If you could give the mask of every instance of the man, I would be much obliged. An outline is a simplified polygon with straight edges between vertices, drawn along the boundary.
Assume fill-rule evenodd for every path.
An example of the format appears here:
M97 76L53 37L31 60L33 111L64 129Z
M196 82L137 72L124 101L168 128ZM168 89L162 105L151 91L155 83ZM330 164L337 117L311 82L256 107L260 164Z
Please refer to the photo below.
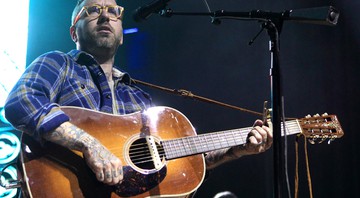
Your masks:
M149 95L131 83L129 75L114 68L114 59L117 49L123 43L122 22L123 8L117 5L115 0L79 0L73 12L70 32L72 40L76 43L76 49L66 53L55 51L47 53L37 58L27 69L10 94L5 105L6 117L17 129L29 134L38 141L50 141L72 150L80 151L83 155L86 162L96 176L97 180L109 185L119 184L123 178L122 162L93 136L69 122L69 117L58 107L63 106L77 106L115 114L126 114L142 110L151 106L151 99ZM272 129L258 119L248 136L248 140L245 145L206 153L206 168L211 169L221 164L245 155L256 154L266 150L272 145Z

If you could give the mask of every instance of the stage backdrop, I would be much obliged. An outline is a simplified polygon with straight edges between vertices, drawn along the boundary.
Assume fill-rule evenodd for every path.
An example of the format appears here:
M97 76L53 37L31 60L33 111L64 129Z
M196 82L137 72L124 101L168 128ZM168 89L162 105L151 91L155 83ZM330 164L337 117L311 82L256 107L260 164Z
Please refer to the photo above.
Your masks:
M314 197L359 197L359 154L360 150L358 124L359 106L358 102L359 88L358 77L360 73L359 61L360 27L358 21L360 17L358 10L360 5L359 1L323 0L307 2L296 0L287 1L283 0L275 1L255 0L251 1L235 0L208 0L211 11L221 10L242 12L256 9L277 12L288 10L332 5L340 11L339 24L334 27L288 22L284 23L280 36L281 51L280 64L282 72L285 115L289 117L303 117L307 115L327 113L337 115L345 133L344 137L329 144L308 145L308 152ZM263 102L271 97L270 71L271 63L268 43L269 37L264 30L251 46L247 43L261 30L261 23L254 21L224 20L219 25L211 24L211 17L191 16L174 16L166 19L155 14L142 23L135 23L131 17L134 9L151 1L142 0L123 1L126 11L123 28L138 28L138 33L125 34L125 42L119 51L115 61L119 66L130 73L134 78L175 89L186 89L198 95L256 111L262 111ZM255 156L247 156L214 170L198 191L197 197L213 197L216 193L227 190L231 191L240 197L273 197L273 149ZM50 50L68 51L75 47L69 36L70 16L75 2L58 0L49 1L33 0L30 6L29 37L27 64L39 55ZM228 129L251 126L257 116L239 111L176 96L142 86L143 89L151 93L155 104L173 107L184 113L190 120L199 134ZM208 12L203 0L174 0L168 4L174 11L199 12ZM295 137L291 135L288 139L288 159L289 179L292 195L294 190L295 160ZM300 197L309 197L306 176L304 152L300 149Z

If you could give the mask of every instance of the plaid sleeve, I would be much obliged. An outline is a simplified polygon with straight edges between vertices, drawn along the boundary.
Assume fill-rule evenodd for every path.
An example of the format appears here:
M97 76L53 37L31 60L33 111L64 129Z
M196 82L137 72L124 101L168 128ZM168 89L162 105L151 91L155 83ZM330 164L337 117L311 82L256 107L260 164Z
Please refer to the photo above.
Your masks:
M66 54L59 52L50 52L39 57L31 63L12 90L9 95L5 104L5 116L14 127L32 136L36 139L41 139L41 134L48 132L56 128L64 122L69 120L69 117L62 112L54 99L57 91L60 90L62 82L65 77L65 67L68 63Z

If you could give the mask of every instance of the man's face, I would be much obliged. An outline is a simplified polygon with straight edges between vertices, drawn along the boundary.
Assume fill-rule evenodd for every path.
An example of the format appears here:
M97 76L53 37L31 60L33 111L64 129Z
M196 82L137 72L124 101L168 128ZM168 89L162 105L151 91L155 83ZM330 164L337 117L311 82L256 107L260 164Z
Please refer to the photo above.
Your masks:
M115 49L122 44L123 39L123 35L122 22L120 19L115 20L110 18L110 14L103 6L100 16L96 17L88 16L84 10L75 26L75 32L80 49L90 52L97 49ZM82 6L90 6L94 5L105 6L115 6L116 4L115 0L85 0Z

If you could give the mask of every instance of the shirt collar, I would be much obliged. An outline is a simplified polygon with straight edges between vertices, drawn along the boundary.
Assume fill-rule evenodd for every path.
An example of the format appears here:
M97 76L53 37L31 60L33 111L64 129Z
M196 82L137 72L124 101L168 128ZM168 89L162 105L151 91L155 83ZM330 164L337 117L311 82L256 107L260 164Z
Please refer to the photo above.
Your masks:
M75 49L67 53L74 59L74 61L77 63L81 65L91 66L95 65L99 65L95 59L92 55L86 52ZM132 81L130 75L127 73L116 68L115 64L113 67L113 77L127 84L131 84Z

